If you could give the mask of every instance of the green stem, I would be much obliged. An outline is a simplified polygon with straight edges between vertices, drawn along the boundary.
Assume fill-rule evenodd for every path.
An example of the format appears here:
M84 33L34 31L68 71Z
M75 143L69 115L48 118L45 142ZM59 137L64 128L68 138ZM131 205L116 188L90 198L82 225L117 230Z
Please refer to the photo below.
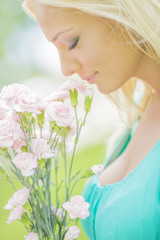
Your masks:
M69 172L68 185L70 185L71 172L72 170L73 162L74 158L77 145L79 136L82 128L82 125L80 125L79 131L77 130L76 138L74 147L72 156L70 168ZM77 128L78 130L78 125Z
M31 124L31 122L32 121L28 120L28 145L30 153L32 153L31 144L30 130Z
M27 145L28 145L28 138L27 138L25 130L23 124L22 119L20 113L18 113L20 121L20 124L22 128L22 130L24 134Z
M65 135L65 128L63 128L63 141L64 153L64 157L65 171L65 175L66 189L66 202L68 199L68 195L69 187L68 183L67 174L68 169L67 165L66 150Z
M49 139L49 142L48 143L50 144L51 139L54 128L52 127Z
M55 159L55 176L56 190L56 203L58 206L58 197L59 199L58 194L58 177L57 173L58 169L57 171L58 168L57 157Z
M16 192L17 190L12 181L10 180L12 179L9 179L9 183L13 188Z

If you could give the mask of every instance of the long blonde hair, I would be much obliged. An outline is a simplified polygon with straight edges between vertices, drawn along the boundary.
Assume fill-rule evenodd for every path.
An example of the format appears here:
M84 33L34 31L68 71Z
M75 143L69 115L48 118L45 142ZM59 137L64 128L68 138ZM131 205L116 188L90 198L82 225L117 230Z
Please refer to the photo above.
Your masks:
M130 1L126 0L24 0L23 5L24 10L31 16L36 19L34 6L34 2L50 6L62 8L73 8L87 13L92 15L110 19L114 20L118 22L123 25L127 33L131 40L132 44L142 51L146 55L155 60L156 63L160 64L160 2L157 0L134 0ZM145 108L153 90L144 80L132 77L119 89L114 92L107 95L110 100L117 106L120 112L126 112L127 116L126 124L131 127L135 119L140 119L140 118L145 110ZM134 99L134 94L136 90L137 86L140 81L144 87L143 93L138 103Z

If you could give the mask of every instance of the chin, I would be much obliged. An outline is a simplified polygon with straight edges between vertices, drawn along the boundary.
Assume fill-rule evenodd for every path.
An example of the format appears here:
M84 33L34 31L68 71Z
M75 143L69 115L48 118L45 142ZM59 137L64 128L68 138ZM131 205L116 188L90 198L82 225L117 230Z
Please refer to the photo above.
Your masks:
M100 86L97 84L98 91L102 93L103 94L108 94L113 92L116 91L103 86Z

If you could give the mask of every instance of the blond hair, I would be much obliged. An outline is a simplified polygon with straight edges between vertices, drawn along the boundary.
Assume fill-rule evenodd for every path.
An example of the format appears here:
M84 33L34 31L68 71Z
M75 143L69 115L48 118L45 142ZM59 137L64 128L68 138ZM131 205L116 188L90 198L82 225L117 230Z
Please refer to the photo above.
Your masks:
M24 0L23 5L24 10L31 16L36 19L34 5L35 2L46 5L61 8L70 8L79 10L92 15L110 19L114 20L118 22L123 25L132 43L146 55L153 59L156 63L160 64L160 24L158 24L160 21L160 4L158 0L134 0L130 1L126 0ZM135 119L140 119L140 118L145 110L145 108L153 90L144 80L132 77L120 88L114 92L107 95L110 100L117 106L120 112L127 112L127 118L126 123L130 128ZM142 82L144 87L143 94L137 103L134 99L134 94L136 90L137 86L139 82Z

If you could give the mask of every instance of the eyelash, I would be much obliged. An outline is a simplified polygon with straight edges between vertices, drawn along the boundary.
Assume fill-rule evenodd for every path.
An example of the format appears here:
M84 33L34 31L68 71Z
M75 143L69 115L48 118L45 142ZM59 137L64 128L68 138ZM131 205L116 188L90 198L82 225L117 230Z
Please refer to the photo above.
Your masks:
M74 43L69 47L69 50L71 50L75 48L76 47L79 40L79 37L74 38L76 39Z

